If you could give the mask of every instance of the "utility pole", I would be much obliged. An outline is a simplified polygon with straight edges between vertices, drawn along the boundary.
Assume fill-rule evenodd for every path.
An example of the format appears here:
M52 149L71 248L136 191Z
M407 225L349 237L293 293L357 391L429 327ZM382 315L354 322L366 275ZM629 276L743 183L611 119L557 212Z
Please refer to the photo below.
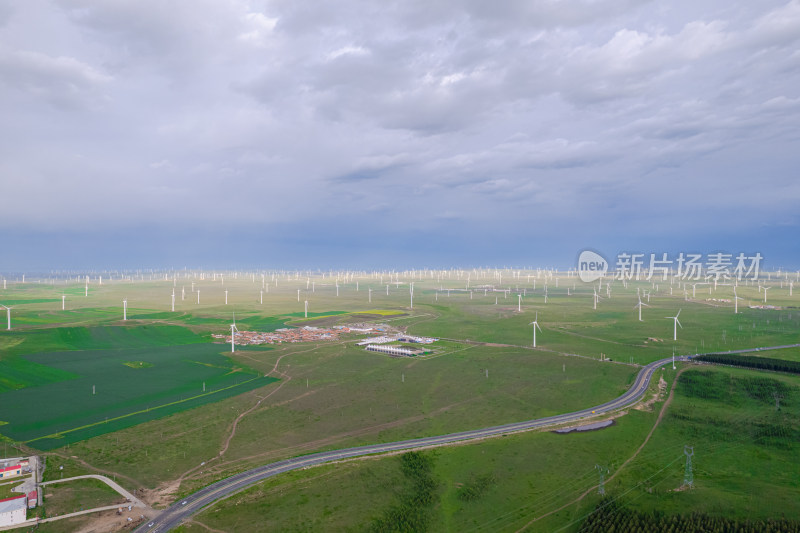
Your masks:
M605 493L605 488L604 486L605 476L608 472L608 468L597 464L595 466L598 472L599 476L598 494L604 497Z
M684 449L684 453L686 457L684 480L683 485L689 488L693 488L693 481L692 460L693 454L694 456L693 447L685 445Z

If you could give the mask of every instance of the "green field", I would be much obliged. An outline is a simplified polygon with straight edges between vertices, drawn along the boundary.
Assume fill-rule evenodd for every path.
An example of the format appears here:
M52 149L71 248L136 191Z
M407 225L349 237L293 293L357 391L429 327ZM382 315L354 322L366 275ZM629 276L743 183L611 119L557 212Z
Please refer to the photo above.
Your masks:
M275 378L260 378L258 373L224 355L224 346L208 343L200 336L182 327L141 325L134 327L111 326L50 328L31 332L6 334L5 339L13 342L0 361L0 417L3 435L10 440L23 442L38 449L47 450L90 437L114 431L183 410L223 399L265 385ZM70 351L36 353L57 346Z

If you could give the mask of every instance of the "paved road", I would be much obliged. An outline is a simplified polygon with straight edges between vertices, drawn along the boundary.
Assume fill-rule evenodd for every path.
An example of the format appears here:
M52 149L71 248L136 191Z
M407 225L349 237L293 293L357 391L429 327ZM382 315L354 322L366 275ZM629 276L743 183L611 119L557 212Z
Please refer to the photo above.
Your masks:
M626 407L639 400L645 392L655 371L662 366L672 363L672 357L648 364L642 368L630 389L618 398L597 406L570 413L526 421L438 436L414 439L389 443L355 447L297 457L261 466L216 482L177 502L157 517L136 529L136 533L163 533L176 527L182 522L213 502L225 498L262 480L282 473L318 464L355 457L416 448L437 446L455 442L477 439L533 429L557 424L572 423L584 418L600 415ZM688 360L684 356L675 360Z

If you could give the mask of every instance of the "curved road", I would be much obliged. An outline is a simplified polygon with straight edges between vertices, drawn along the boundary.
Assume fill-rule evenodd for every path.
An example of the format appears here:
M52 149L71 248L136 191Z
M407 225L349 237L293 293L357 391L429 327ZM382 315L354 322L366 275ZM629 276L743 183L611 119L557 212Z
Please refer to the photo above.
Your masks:
M613 400L597 406L574 412L526 421L438 436L413 439L382 444L368 445L306 455L260 466L219 481L208 486L174 504L155 518L136 529L135 533L162 533L177 527L183 521L218 500L223 499L264 479L286 472L310 466L343 459L395 451L442 445L455 442L477 439L578 421L584 418L605 414L628 406L639 400L645 393L655 370L672 362L674 358L670 357L650 363L641 369L633 385L624 394ZM715 354L743 353L800 347L800 344L785 345L708 353ZM679 356L674 361L690 361L692 356Z
M526 421L438 436L413 439L382 444L368 445L312 454L293 458L261 466L235 475L212 484L177 502L163 512L159 516L136 529L137 533L159 533L168 531L176 527L183 521L215 501L225 498L262 480L282 473L318 464L344 459L374 454L425 447L437 446L455 442L476 439L539 428L551 425L574 422L583 418L601 415L630 405L639 400L646 391L655 370L674 361L671 357L656 361L645 366L639 373L633 386L620 397L600 405L575 412ZM675 359L686 361L686 356Z

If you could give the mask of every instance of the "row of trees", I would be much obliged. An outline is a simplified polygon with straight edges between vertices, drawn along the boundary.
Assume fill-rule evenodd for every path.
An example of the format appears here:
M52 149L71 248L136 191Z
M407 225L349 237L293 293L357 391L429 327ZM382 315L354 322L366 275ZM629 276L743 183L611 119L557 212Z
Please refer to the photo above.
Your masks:
M800 521L792 521L783 519L773 520L738 520L695 513L687 516L675 515L665 515L661 513L646 513L624 508L610 499L604 499L583 523L579 533L745 533L800 533Z
M691 358L696 361L708 362L709 363L735 366L773 371L800 374L800 362L769 358L739 355L737 354L708 354Z
M374 520L370 529L375 533L402 532L422 532L428 529L431 509L438 500L437 483L433 475L433 461L431 457L420 452L412 451L401 455L401 470L406 480L407 484L400 493L399 502L384 512L382 516Z

